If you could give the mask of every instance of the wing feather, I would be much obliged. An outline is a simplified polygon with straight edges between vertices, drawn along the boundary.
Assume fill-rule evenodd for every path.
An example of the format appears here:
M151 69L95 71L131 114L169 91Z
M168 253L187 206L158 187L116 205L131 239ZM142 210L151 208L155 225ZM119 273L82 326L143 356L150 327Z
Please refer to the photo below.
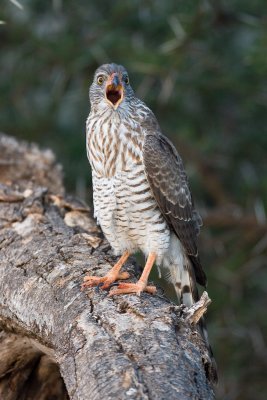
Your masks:
M202 285L206 286L206 277L199 260L197 245L197 239L202 223L200 216L194 207L192 196L189 188L187 176L181 158L173 145L166 137L159 133L148 133L145 138L143 153L145 169L150 187L159 207L172 230L176 233L193 265L197 281Z

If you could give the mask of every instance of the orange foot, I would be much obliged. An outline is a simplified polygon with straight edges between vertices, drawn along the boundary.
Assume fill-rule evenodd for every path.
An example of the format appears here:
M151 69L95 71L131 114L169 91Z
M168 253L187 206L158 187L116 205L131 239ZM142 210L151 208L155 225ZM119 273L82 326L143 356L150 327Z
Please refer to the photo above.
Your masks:
M141 292L145 291L151 294L155 294L156 290L156 286L147 286L143 283L138 281L136 284L132 283L119 283L118 288L114 288L110 290L109 295L110 296L122 294L126 294L135 293L139 296L140 296Z
M124 279L128 279L131 275L127 272L122 272L118 274L112 273L111 274L111 270L109 273L102 277L90 276L85 276L84 278L84 282L81 287L83 289L87 287L92 287L97 286L101 284L101 289L108 289L110 285L116 281L117 280Z
M128 258L130 254L127 250L124 253L118 261L114 266L104 277L88 276L84 277L84 282L81 287L82 290L87 287L93 287L102 284L101 289L108 289L111 284L120 279L128 279L130 276L128 272L120 272L121 268Z

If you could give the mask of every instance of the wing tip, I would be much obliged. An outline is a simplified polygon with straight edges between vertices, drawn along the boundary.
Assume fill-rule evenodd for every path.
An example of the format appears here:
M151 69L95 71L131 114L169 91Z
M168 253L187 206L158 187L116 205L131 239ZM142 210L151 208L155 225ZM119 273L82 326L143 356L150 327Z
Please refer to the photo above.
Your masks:
M198 256L189 256L194 269L196 279L197 283L204 287L205 288L207 288L207 277L203 269Z

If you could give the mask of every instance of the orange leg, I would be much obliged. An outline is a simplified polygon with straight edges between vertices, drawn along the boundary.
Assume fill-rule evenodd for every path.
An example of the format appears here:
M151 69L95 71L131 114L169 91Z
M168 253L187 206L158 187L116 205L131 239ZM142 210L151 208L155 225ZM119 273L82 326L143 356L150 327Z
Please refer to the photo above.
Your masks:
M157 291L155 286L147 286L147 283L150 272L156 259L156 253L151 253L150 252L142 274L140 278L137 283L133 284L134 283L120 283L116 289L115 288L110 290L109 296L117 295L120 294L135 293L139 295L143 291L149 292L149 293L153 294Z
M121 257L111 270L104 276L103 277L91 276L85 276L84 278L84 282L82 285L82 290L86 287L91 287L96 286L102 283L101 289L106 289L115 281L121 279L128 279L130 275L129 274L128 272L120 272L121 269L123 265L127 260L130 255L129 251L125 251Z

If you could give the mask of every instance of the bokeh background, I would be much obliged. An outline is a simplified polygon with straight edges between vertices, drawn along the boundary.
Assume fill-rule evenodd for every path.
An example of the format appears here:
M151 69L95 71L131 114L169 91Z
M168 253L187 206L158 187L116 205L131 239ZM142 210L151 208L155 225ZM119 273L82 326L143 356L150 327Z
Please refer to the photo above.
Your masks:
M209 280L209 294L213 301L208 313L208 330L219 369L218 399L241 400L267 399L267 320L266 316L267 296L267 223L266 219L267 169L267 5L265 0L200 1L190 0L125 0L121 1L21 0L1 0L0 17L0 130L17 137L36 142L42 146L52 148L64 167L66 188L91 203L91 188L90 173L85 150L85 120L89 112L88 89L94 71L99 64L112 61L125 65L130 73L131 83L137 94L153 109L165 134L172 139L184 160L195 199L204 221L200 242L201 254Z

